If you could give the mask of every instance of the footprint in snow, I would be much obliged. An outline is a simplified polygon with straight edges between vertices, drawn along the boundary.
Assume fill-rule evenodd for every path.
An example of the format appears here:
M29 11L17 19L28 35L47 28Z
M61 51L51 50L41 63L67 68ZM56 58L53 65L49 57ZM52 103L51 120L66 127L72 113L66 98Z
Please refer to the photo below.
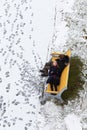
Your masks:
M2 78L0 78L0 83L2 83Z
M6 78L10 77L10 72L8 70L5 74Z

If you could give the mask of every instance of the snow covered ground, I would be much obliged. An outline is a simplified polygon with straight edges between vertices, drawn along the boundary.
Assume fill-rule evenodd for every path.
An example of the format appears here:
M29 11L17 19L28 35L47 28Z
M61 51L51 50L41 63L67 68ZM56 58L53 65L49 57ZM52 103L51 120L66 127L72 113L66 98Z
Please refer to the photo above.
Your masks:
M83 36L86 35L79 29L84 29L83 31L87 32L84 28L86 24L85 18L82 19L80 14L78 14L79 12L84 14L86 9L87 8L83 9L87 3L86 0L83 2L76 0L42 0L44 1L38 0L1 0L0 3L0 130L16 130L14 129L23 130L54 130L64 130L69 129L69 119L75 118L75 122L79 117L78 127L79 128L75 130L80 130L81 127L79 122L81 121L84 129L85 130L87 129L86 122L87 117L85 115L87 114L86 109L86 100L84 100L76 99L76 103L72 102L74 101L68 103L68 106L60 107L62 106L57 106L52 102L48 102L43 106L40 105L39 98L43 84L45 80L41 78L38 71L44 64L49 58L52 51L66 51L68 47L72 49L73 54L75 54L75 50L79 51L83 60L87 50L83 51L87 45L86 41ZM78 118L77 119L75 115L67 117L71 112L75 114ZM81 94L81 99L85 98L83 90ZM86 75L86 70L84 66L84 75ZM78 27L76 25L77 21L79 21ZM81 9L80 9L79 5L83 5ZM64 118L67 119L64 124ZM84 42L84 46L80 43ZM73 127L73 121L71 125ZM84 24L82 25L82 20ZM86 85L85 82L84 89ZM81 21L78 20L81 18ZM86 94L86 88L85 91Z
M69 130L74 130L72 129L78 130L82 130L82 126L81 125L80 120L75 114L71 114L69 115L65 118L66 128Z

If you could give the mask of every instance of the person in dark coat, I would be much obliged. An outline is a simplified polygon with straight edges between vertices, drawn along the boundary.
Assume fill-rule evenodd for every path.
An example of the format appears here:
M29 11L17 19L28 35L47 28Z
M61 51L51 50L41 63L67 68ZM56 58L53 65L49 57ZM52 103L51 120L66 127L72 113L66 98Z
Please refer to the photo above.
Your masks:
M40 69L41 75L43 77L49 76L48 75L48 71L50 68L52 64L52 59L50 59L49 62L45 63L44 67L41 71Z
M67 55L61 54L60 54L57 60L56 60L58 65L60 69L60 77L61 75L61 74L65 67L68 65L69 61L69 57ZM39 71L41 72L41 75L43 77L48 76L48 71L50 68L52 64L52 58L50 61L45 64L43 69Z
M58 57L60 58L56 60L58 65L60 69L60 77L64 69L69 63L69 57L66 55L62 54Z
M60 77L60 72L59 67L57 63L57 61L54 61L52 66L50 68L49 73L49 77L46 83L49 84L50 84L52 92L55 88L55 91L57 91L57 84L58 86L60 82L60 78L59 75Z

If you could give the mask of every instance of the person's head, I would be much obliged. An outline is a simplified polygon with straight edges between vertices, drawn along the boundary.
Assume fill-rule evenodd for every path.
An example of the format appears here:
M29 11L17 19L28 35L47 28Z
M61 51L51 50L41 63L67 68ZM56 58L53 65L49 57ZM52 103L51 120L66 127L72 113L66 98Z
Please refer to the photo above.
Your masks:
M65 55L64 54L60 54L59 57L61 59L65 57Z
M57 64L58 66L57 61L53 61L53 66L57 66Z

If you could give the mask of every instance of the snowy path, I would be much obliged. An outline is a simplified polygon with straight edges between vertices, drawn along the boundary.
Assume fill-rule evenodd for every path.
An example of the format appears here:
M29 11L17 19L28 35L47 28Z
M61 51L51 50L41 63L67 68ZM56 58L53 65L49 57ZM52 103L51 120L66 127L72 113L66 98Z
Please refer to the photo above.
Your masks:
M35 130L39 129L43 129L44 122L44 118L41 113L39 101L38 97L38 93L36 90L37 87L39 87L39 79L37 70L46 61L47 50L48 44L49 43L52 36L51 31L52 33L54 18L53 20L55 2L51 1L46 2L46 0L42 2L39 0L35 1L29 0L9 0L4 0L0 2L0 56L0 130L12 130L16 129L21 130L25 130L29 129ZM44 58L43 63L42 62L42 58L43 60ZM50 7L49 9L47 8Z
M40 78L38 71L50 57L50 51L65 51L66 49L69 29L67 26L68 21L65 18L65 14L67 19L67 13L72 14L72 8L75 0L42 0L44 1L38 0L1 0L0 3L0 130L16 130L14 129L21 130L54 130L52 129L59 130L65 130L64 118L71 112L72 104L67 107L62 108L61 106L57 106L52 102L48 102L43 106L40 105L39 100L39 89L43 84L44 79ZM71 43L68 47L72 48ZM42 80L42 82L39 81Z

